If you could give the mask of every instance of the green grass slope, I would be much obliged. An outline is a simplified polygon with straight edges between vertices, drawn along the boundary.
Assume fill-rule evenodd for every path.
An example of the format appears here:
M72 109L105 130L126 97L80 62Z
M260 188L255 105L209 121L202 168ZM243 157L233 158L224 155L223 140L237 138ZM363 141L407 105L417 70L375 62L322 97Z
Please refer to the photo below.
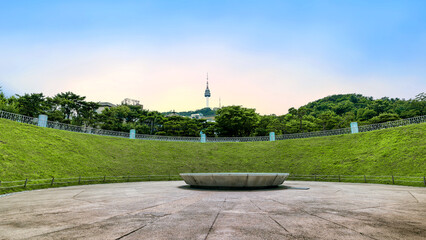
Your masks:
M344 175L379 175L424 176L426 172L426 152L425 123L365 133L324 137L267 142L233 143L195 143L148 141L99 136L42 128L0 119L0 180L6 181L30 178L97 176L160 174L177 174L181 172L288 172L293 174Z

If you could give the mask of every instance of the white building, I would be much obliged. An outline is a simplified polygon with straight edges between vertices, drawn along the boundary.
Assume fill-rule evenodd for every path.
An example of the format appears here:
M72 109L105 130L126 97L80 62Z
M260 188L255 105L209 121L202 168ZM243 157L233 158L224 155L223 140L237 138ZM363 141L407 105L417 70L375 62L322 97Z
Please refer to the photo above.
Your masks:
M99 114L101 114L104 109L112 107L114 107L117 105L107 102L99 102L98 105L99 103L99 108L95 111Z

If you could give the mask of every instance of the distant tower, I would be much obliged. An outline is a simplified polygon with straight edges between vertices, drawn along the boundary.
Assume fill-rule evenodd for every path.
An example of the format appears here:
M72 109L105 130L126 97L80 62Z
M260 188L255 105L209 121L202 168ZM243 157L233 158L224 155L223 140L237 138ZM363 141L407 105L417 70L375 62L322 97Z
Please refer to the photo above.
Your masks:
M209 99L211 95L210 92L208 85L208 72L207 75L207 85L204 95L206 99L206 107L209 108Z

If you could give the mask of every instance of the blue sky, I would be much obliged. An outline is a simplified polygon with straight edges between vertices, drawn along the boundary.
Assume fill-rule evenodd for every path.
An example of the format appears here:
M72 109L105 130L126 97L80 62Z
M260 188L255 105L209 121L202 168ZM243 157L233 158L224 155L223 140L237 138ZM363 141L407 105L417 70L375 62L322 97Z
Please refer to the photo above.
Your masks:
M385 96L409 99L426 89L426 1L319 1L0 1L0 84L7 95L40 92L50 96L59 92L70 91L86 96L88 100L118 103L126 97L138 99L149 109L163 111L173 110L182 111L204 107L205 74L209 72L212 97L210 101L212 106L217 106L221 97L222 105L240 105L257 109L262 114L285 114L290 107L298 107L319 98L334 94L347 93L358 93L379 98Z

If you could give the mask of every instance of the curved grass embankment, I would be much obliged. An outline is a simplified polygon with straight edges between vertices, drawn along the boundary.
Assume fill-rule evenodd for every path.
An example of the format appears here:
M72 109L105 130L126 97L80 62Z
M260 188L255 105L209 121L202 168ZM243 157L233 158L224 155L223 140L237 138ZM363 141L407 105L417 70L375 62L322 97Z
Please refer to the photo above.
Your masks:
M13 122L0 118L0 180L4 181L30 179L58 178L90 176L167 175L175 175L182 172L287 172L291 174L342 175L369 175L424 176L426 172L426 123L356 134L277 141L273 142L225 143L161 142L108 137L62 131Z

